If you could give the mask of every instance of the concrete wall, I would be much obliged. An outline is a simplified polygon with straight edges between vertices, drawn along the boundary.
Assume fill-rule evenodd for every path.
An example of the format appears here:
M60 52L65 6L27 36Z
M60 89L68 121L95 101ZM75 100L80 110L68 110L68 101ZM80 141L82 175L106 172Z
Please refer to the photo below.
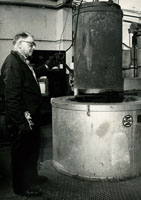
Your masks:
M72 24L71 17L72 13L70 8L65 8L57 9L57 1L52 0L52 1L43 0L37 1L33 0L31 5L27 5L31 3L31 1L27 0L22 2L17 0L18 1L10 1L14 4L7 4L7 1L0 1L0 68L6 56L8 55L12 48L12 40L15 34L22 31L27 31L32 33L35 37L37 45L36 50L65 50L71 45L72 33ZM67 52L68 58L67 62L71 62L71 51ZM41 6L41 4L44 5L46 6ZM6 2L2 4L1 2ZM17 5L14 3L17 2ZM35 8L34 6L33 4L35 4Z

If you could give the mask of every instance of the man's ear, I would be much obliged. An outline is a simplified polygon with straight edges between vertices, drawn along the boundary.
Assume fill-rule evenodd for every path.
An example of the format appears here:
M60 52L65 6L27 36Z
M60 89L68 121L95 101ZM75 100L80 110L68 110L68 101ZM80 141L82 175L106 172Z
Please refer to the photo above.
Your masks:
M22 47L22 41L19 41L17 45L20 50Z

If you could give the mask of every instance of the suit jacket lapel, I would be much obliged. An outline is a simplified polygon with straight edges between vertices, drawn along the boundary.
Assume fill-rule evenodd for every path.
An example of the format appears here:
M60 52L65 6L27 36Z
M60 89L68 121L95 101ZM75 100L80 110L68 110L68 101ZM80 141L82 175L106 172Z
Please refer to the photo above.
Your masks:
M35 82L39 90L40 90L39 83L38 85L37 79L36 81L32 71L31 70L28 65L24 60L25 59L22 59L18 52L14 51L12 51L11 54L13 54L19 61L23 66L24 64L24 67L26 67L31 75L31 76L33 80L33 82Z

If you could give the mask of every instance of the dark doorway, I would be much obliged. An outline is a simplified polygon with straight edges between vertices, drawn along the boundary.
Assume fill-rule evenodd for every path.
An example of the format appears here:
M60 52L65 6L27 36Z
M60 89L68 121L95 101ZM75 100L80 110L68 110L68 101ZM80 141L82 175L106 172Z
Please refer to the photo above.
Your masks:
M39 80L40 86L43 87L42 100L42 104L41 111L42 117L41 122L43 125L46 124L51 121L52 116L51 113L52 109L51 104L51 98L55 97L66 96L67 94L67 88L68 84L67 83L67 79L66 70L63 65L61 65L59 66L54 68L49 72L49 76L47 78L45 77L41 77ZM65 51L59 51L41 50L35 50L31 59L31 61L35 66L36 67L40 66L45 63L45 61L49 59L50 56L57 54L61 54L64 62L66 61L66 56Z

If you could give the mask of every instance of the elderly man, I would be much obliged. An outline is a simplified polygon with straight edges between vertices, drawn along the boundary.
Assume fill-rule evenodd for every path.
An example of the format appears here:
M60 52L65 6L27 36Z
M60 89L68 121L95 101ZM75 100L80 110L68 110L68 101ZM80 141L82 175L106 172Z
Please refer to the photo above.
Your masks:
M48 75L49 69L58 64L55 59L55 57L47 61L45 65L33 69L28 59L29 56L32 56L33 50L35 49L36 45L34 41L34 37L28 32L18 33L14 38L13 43L14 48L4 61L1 71L2 78L5 84L6 123L8 128L9 133L13 135L13 140L11 154L12 165L13 187L13 191L17 194L24 196L39 196L43 193L38 189L32 186L38 178L37 168L37 164L39 152L40 142L40 133L39 129L40 123L40 114L41 94L39 86L37 79L42 76Z

